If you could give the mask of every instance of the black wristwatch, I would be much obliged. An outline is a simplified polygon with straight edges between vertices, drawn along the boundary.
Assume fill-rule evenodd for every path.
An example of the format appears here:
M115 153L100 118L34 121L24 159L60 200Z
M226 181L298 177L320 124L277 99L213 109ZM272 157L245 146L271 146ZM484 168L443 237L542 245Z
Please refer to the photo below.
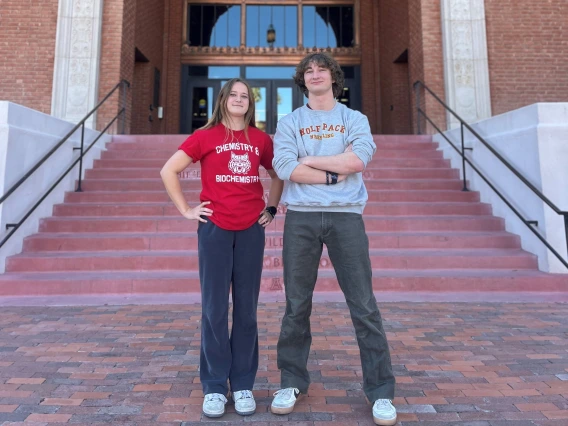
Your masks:
M274 218L277 213L277 208L273 206L269 206L264 210L266 211Z
M333 185L337 184L338 180L338 174L334 172L330 172L331 180L331 185Z
M338 174L334 172L326 171L326 185L334 185L338 183Z

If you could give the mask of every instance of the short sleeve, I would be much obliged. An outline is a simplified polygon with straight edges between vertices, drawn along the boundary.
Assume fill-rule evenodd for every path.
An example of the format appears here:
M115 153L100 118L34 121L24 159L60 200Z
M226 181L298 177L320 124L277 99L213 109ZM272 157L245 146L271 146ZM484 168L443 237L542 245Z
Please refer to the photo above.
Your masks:
M199 132L196 132L191 135L180 145L178 149L183 151L191 158L194 163L200 161L202 157L201 140L199 136Z
M272 170L273 168L272 163L274 155L273 150L273 142L271 137L267 134L265 134L265 139L263 152L260 161L261 165L267 170Z

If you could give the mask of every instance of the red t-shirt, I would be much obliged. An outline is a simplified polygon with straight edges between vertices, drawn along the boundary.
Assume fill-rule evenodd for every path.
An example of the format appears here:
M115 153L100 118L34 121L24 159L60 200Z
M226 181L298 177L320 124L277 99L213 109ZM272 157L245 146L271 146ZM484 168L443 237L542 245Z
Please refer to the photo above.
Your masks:
M248 228L256 222L265 206L263 195L264 190L259 177L259 165L268 170L272 169L273 151L273 144L271 138L265 133L257 128L249 127L248 132L249 140L247 141L244 131L235 131L227 137L226 128L222 123L212 128L197 131L187 138L179 148L185 152L195 162L201 161L201 174L202 190L200 196L201 202L208 201L212 203L206 206L213 210L213 215L209 217L214 224L226 230L243 230Z

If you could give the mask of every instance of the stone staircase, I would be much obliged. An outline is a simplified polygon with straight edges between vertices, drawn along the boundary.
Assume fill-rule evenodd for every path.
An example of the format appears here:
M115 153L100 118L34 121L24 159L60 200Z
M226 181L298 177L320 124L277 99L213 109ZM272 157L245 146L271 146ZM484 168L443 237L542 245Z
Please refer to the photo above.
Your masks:
M196 223L183 219L169 200L159 176L160 168L183 140L185 136L116 136L91 171L87 170L82 193L67 192L64 204L56 205L52 216L41 221L38 233L25 239L23 253L7 258L6 273L0 276L0 295L113 294L199 292ZM522 250L518 236L506 232L503 220L492 216L490 205L479 203L479 193L462 191L458 171L451 168L429 136L374 136L379 150L364 173L369 196L364 218L369 236L374 288L380 291L561 291L568 287L568 275L548 275L537 270L537 257ZM280 213L267 230L262 292L283 292L281 249L285 208L280 205ZM192 206L197 201L201 185L199 165L193 165L182 173L182 186ZM329 258L324 249L316 291L335 291L339 289ZM266 190L270 180L264 179Z

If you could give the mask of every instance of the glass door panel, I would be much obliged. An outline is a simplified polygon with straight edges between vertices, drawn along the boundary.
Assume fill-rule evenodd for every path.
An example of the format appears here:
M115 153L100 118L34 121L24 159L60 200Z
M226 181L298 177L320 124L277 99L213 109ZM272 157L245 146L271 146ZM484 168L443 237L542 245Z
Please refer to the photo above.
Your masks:
M273 108L272 112L273 120L273 126L270 133L275 133L278 121L292 112L301 105L301 92L295 85L291 79L289 80L275 80L272 82L273 92Z
M253 100L255 104L255 120L257 128L268 133L271 125L269 118L269 114L268 107L270 105L269 100L269 85L264 83L251 82L251 87L253 94Z
M212 113L214 102L214 88L211 86L193 86L191 92L192 105L191 106L191 127L190 131L192 132L205 125L212 115Z
M276 122L286 115L292 112L294 108L293 99L293 87L276 87L276 101L277 105L276 112Z

